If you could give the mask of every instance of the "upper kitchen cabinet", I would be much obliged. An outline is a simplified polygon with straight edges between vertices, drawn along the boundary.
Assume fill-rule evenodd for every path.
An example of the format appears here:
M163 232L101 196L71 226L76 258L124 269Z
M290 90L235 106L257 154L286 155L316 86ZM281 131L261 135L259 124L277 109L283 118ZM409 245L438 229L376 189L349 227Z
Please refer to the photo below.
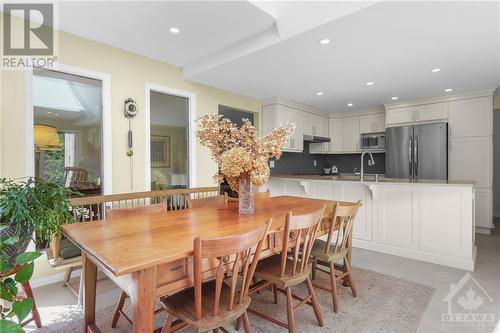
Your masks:
M348 117L342 118L342 152L358 152L360 148L359 141L360 143L360 119L359 115L354 117Z
M310 135L324 137L328 137L329 135L328 122L328 118L323 116L318 115L306 112L302 112L303 126L303 135Z
M413 112L413 122L431 122L446 121L448 117L448 102L442 103L436 103L421 105L416 106Z
M411 123L413 120L413 114L415 107L411 106L413 107L404 107L391 109L387 109L386 112L386 125L388 126L392 126L406 124Z
M451 137L462 137L485 136L492 136L492 120L493 116L492 109L492 100L491 95L487 97L483 97L453 101L449 102L449 132Z
M383 113L376 113L378 114L373 114L361 116L359 121L360 133L375 133L384 132L385 130L385 114Z
M263 130L265 135L278 126L288 123L293 123L297 126L294 133L288 140L283 150L287 152L303 152L303 119L302 112L296 109L280 104L271 104L269 105L264 105L262 109L263 113Z

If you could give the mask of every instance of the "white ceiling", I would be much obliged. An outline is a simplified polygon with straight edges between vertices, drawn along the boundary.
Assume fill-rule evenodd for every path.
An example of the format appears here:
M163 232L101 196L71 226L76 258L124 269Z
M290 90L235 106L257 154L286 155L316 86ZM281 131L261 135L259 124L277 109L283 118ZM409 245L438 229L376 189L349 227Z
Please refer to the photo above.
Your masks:
M402 100L444 95L444 88L453 88L456 92L500 86L500 2L334 2L306 1L290 2L230 1L168 2L162 1L144 2L104 1L94 2L60 2L59 26L62 30L157 59L182 67L186 79L260 98L279 96L310 104L326 111L340 111L381 106L395 96ZM173 25L182 30L177 36L168 32ZM324 46L318 44L320 38L329 38L331 43ZM440 67L440 73L431 73L431 68ZM367 88L366 81L376 82ZM316 96L317 91L322 91L324 96ZM346 103L353 103L354 107L348 108Z

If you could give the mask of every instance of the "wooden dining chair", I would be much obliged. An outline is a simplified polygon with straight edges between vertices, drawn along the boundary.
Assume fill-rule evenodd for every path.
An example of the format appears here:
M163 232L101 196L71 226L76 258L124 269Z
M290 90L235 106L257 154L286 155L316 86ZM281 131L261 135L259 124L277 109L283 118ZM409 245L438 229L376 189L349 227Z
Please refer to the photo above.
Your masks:
M351 264L348 258L348 242L352 235L353 225L353 221L359 209L362 205L359 200L355 205L342 205L337 203L331 216L327 239L326 241L318 239L314 242L313 248L311 252L313 259L312 276L314 281L316 274L316 270L329 274L331 285L330 289L320 285L314 284L315 287L331 292L334 312L338 313L337 279L348 279L353 296L357 296L356 287L351 272ZM335 266L342 268L343 272L337 276ZM318 265L327 267L324 269L318 266Z
M229 200L228 197L227 192L222 195L203 198L193 199L188 198L187 200L189 209L190 208L199 208L208 206L213 205L227 204Z
M292 332L296 331L295 326L294 311L302 306L306 304L312 306L319 326L323 327L323 321L321 311L309 276L312 267L311 265L310 254L319 225L325 210L325 206L310 213L301 215L293 215L291 211L287 216L282 239L282 250L280 254L261 260L257 266L255 276L262 280L250 290L250 293L272 286L274 297L274 301L277 305L277 291L286 294L288 323L284 323L265 314L249 308L248 311L255 314L260 317L285 328ZM304 282L307 284L308 294L307 298L302 298L292 293L292 288ZM293 299L299 300L299 304L293 305Z
M225 331L223 326L241 318L246 333L251 332L247 313L247 309L251 301L248 292L255 269L261 253L264 238L268 232L271 220L264 225L248 232L232 236L210 239L198 237L194 240L194 257L193 261L194 287L161 299L161 303L167 312L167 317L161 333L166 333L174 329L190 326L194 328L196 332L216 331L220 328ZM215 270L215 280L203 283L207 276ZM172 325L174 317L182 321L173 328ZM212 269L207 272L207 266L211 262ZM231 280L225 283L226 276ZM241 272L241 281L238 280ZM239 284L239 291L236 290Z
M134 216L154 213L167 212L167 206L166 202L161 202L163 203L128 208L118 209L113 209L107 205L106 210L106 220L110 222L117 219L122 218L129 216ZM111 327L115 328L121 315L125 319L132 325L133 323L129 317L123 310L123 308L125 301L128 297L127 293L122 290L119 298L117 302L112 320ZM155 313L161 312L164 309L160 308L155 311Z

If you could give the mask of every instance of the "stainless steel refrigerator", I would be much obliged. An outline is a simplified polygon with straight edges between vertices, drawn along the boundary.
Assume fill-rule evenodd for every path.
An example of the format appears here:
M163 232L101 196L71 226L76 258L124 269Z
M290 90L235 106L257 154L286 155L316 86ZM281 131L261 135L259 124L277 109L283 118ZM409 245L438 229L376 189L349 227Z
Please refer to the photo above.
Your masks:
M436 123L434 124L428 124L397 127L391 127L386 129L386 177L393 178L437 179L447 179L447 169L448 151L447 146L448 142L447 137L447 123Z

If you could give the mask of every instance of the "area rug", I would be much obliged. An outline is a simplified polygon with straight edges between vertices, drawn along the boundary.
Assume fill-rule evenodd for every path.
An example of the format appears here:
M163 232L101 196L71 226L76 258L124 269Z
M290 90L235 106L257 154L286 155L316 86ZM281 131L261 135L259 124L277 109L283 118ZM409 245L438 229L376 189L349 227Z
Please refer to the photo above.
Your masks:
M349 288L338 286L340 311L335 314L332 308L331 294L319 289L315 290L320 303L324 321L324 327L318 327L312 308L308 306L301 307L295 314L296 328L298 332L408 332L415 332L428 303L431 299L434 289L426 286L388 276L374 271L353 268L353 276L357 283L358 297L354 298ZM44 328L28 331L39 333L62 333L81 332L83 324L82 319L82 309L75 304L56 309L59 313L52 314L50 320L43 318ZM259 294L253 295L251 307L277 319L286 322L285 296L280 294L278 306L272 303L272 292L264 291ZM97 324L103 332L126 333L132 332L131 327L124 319L120 319L117 328L111 330L110 325L114 309L114 305L107 305L96 311ZM250 323L254 332L286 332L283 328L279 327L250 314ZM318 271L316 283L329 286L329 276ZM305 295L307 291L305 284L294 289L295 294ZM164 312L156 315L157 328L161 326L165 317ZM226 329L234 333L234 325L228 325ZM125 307L126 311L130 313L128 300ZM185 332L191 332L188 328Z

